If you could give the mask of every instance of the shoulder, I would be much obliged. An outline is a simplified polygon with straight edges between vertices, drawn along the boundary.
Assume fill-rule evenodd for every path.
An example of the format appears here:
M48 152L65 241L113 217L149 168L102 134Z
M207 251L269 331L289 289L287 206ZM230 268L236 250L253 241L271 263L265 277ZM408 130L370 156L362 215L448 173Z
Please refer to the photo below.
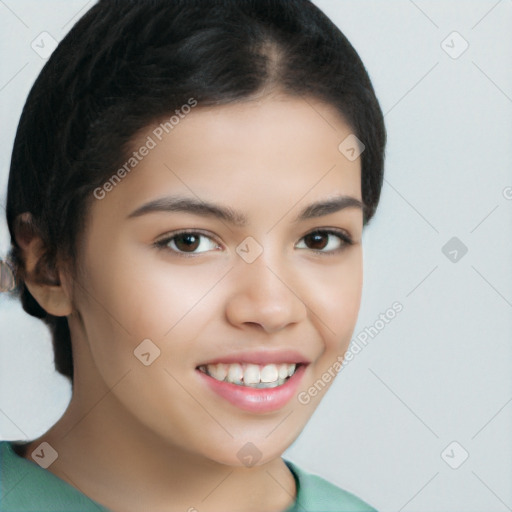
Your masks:
M305 471L292 462L283 459L286 464L294 475L297 485L297 497L295 505L285 512L295 512L295 510L307 510L311 512L377 512L374 508L351 493L340 488L319 476Z
M2 512L35 511L33 512L44 510L50 512L58 511L67 512L85 512L89 511L100 512L109 512L105 508L91 500L75 488L49 471L36 464L18 455L14 450L14 445L22 442L0 441L0 508Z

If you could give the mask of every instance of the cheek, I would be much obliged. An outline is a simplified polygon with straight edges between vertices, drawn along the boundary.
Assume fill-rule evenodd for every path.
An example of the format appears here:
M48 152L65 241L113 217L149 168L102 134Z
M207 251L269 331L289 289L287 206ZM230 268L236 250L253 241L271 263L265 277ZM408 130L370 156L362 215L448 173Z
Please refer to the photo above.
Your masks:
M151 339L165 353L165 348L171 341L175 347L181 343L189 343L213 314L218 313L215 298L216 284L227 269L210 265L176 264L163 257L151 258L151 265L142 265L148 258L139 252L150 250L145 248L139 250L123 251L124 257L116 257L116 253L103 254L100 262L99 258L90 257L84 318L91 343L95 344L94 340L108 337L110 342L94 348L99 358L106 359L118 366L122 360L122 354L127 353L125 362L131 362L133 351L144 339Z
M218 302L214 300L222 285L215 287L227 269L213 265L173 264L161 258L147 268L137 281L123 286L126 295L131 294L132 299L127 303L123 312L132 330L141 336L150 337L165 342L182 340L187 343L214 314L218 314Z
M314 298L311 303L312 316L318 328L323 334L326 351L341 353L347 348L355 326L360 308L363 276L362 251L360 247L354 247L342 264L333 265L329 271L324 273L323 278L316 281Z

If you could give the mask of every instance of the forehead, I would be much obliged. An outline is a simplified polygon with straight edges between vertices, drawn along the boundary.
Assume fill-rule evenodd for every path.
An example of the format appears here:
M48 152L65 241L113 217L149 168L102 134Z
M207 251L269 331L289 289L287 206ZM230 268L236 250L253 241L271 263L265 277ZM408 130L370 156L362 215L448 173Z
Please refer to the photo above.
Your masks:
M196 107L187 114L174 119L174 124L168 123L170 116L162 118L141 131L134 140L132 150L139 154L141 148L151 147L130 170L123 179L97 206L101 209L115 209L118 213L130 211L144 202L179 193L233 205L239 211L256 211L268 207L274 209L298 202L307 196L311 200L339 194L361 198L360 159L350 161L339 150L340 143L353 131L332 106L311 98L281 96L211 107Z

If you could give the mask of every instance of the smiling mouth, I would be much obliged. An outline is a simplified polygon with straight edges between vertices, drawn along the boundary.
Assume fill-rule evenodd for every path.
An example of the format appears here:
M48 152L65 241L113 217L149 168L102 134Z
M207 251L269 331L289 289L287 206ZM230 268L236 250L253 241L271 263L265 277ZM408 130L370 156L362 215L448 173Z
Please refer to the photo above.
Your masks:
M291 378L302 363L287 363L262 365L243 363L236 363L232 364L222 363L197 366L198 370L218 381L231 383L243 387L247 387L259 389L266 388L273 388L282 385Z

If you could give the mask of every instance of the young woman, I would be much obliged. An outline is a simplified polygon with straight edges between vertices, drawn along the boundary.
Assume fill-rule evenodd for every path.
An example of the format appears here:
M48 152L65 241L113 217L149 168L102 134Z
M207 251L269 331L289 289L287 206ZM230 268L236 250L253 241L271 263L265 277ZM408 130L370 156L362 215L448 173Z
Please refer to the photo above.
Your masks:
M356 323L362 291L362 231L376 211L382 185L385 139L383 116L367 73L355 50L328 18L308 0L101 0L86 13L57 47L32 88L23 111L14 144L7 195L7 218L12 244L8 259L17 279L13 295L20 298L26 312L44 320L52 331L56 369L71 380L73 395L65 414L48 432L29 442L1 442L1 510L197 511L201 512L372 511L371 505L280 457L304 428L339 369Z

